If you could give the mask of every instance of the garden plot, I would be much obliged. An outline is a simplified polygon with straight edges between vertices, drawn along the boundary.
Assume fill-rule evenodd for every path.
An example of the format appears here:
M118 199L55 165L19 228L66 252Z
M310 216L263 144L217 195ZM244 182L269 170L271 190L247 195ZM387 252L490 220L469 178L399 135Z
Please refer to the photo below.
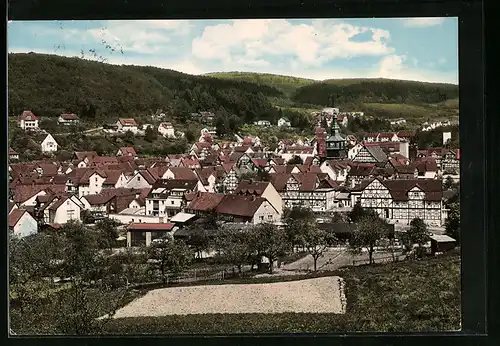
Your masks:
M343 280L335 276L285 282L258 284L243 284L211 285L180 287L175 287L153 290L117 311L114 318L132 317L224 313L282 313L286 312L309 313L345 313L345 298L343 290Z

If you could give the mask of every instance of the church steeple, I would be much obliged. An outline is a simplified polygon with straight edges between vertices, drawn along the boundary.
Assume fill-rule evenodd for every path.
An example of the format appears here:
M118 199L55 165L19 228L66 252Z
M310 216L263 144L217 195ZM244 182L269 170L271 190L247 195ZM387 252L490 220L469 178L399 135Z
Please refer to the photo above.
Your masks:
M335 116L333 116L332 120L331 129L330 127L330 132L332 136L338 136L340 131L340 128L337 121Z

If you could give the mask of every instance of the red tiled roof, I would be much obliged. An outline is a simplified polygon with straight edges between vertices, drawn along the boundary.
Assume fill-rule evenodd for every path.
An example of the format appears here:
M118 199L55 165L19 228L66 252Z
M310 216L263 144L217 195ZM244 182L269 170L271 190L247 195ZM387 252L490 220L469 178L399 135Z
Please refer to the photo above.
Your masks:
M216 212L222 214L238 216L243 217L253 217L258 209L266 200L261 197L238 195L224 195L221 201L216 208Z
M231 162L233 163L226 163L222 164L222 166L224 169L225 173L229 173L233 168L235 164L235 162Z
M9 214L9 227L14 227L18 222L24 214L27 211L24 209L13 209Z
M65 120L78 120L79 118L76 114L70 113L72 114L61 114L60 117Z
M215 210L225 195L220 194L205 192L198 192L194 198L190 203L187 208L194 211L202 211L206 212Z
M133 223L127 226L128 231L170 231L174 228L174 224L168 223Z
M178 180L198 180L197 176L196 175L192 169L187 167L170 167L169 169L173 174L175 179Z
M132 147L122 147L118 150L120 151L122 155L127 156L136 156L137 154L134 148Z
M381 181L389 190L393 199L403 201L408 200L408 191L415 187L417 187L425 192L425 200L430 201L440 201L442 198L442 183L440 180L428 179L404 179L400 180L385 180Z
M9 146L8 153L10 155L18 155L18 153L11 148Z
M66 187L65 185L45 184L29 184L23 185L25 184L20 184L15 186L14 193L14 202L18 203L22 203L26 201L40 192L48 189L52 192L59 193L65 193Z
M74 155L76 156L77 160L81 161L83 160L87 157L90 159L98 155L96 151L85 151L83 152L75 152Z
M267 159L260 159L254 158L256 159L252 159L252 163L257 167L266 167L267 165Z
M236 188L234 192L234 194L246 195L255 195L260 196L264 193L265 189L269 186L270 182L258 181L242 180Z
M122 126L137 126L135 119L131 118L120 118L119 121Z
M415 136L415 132L413 131L407 131L403 130L398 132L397 131L397 136L401 138L410 138Z
M29 121L33 121L38 120L38 116L37 118L32 111L23 111L23 112L19 117L19 121L22 120Z

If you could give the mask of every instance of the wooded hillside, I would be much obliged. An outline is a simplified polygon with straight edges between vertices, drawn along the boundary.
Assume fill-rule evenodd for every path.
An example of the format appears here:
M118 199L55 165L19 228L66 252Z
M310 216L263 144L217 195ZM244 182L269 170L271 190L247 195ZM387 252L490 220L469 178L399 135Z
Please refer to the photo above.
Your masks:
M151 67L131 66L118 66L80 59L31 53L26 54L8 54L9 115L18 115L26 108L41 116L57 116L64 112L75 112L83 118L94 118L115 116L136 115L140 113L152 113L160 109L164 112L185 113L200 111L215 111L222 108L241 117L246 121L251 121L274 109L266 97L281 97L283 93L272 87L241 81L224 80L203 76L193 76L170 70Z

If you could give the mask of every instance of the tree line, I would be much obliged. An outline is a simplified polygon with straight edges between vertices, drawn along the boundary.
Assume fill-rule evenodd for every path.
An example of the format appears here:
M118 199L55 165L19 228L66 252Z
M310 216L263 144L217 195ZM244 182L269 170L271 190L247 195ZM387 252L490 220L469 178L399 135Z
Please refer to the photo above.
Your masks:
M160 109L182 118L193 112L204 111L216 111L220 106L248 122L261 118L273 108L266 97L282 97L282 92L270 86L242 81L234 81L202 76L192 76L174 71L151 67L129 66L116 66L75 58L30 53L28 54L9 54L9 115L19 115L24 109L31 109L36 115L52 117L68 112L76 113L87 119L101 119L113 116L132 116L144 113L153 113Z
M458 86L449 84L438 84L406 81L386 80L361 80L351 83L342 83L328 82L316 83L298 88L291 99L296 102L335 107L348 104L375 103L405 103L409 104L428 103L438 103L451 99L458 98Z

